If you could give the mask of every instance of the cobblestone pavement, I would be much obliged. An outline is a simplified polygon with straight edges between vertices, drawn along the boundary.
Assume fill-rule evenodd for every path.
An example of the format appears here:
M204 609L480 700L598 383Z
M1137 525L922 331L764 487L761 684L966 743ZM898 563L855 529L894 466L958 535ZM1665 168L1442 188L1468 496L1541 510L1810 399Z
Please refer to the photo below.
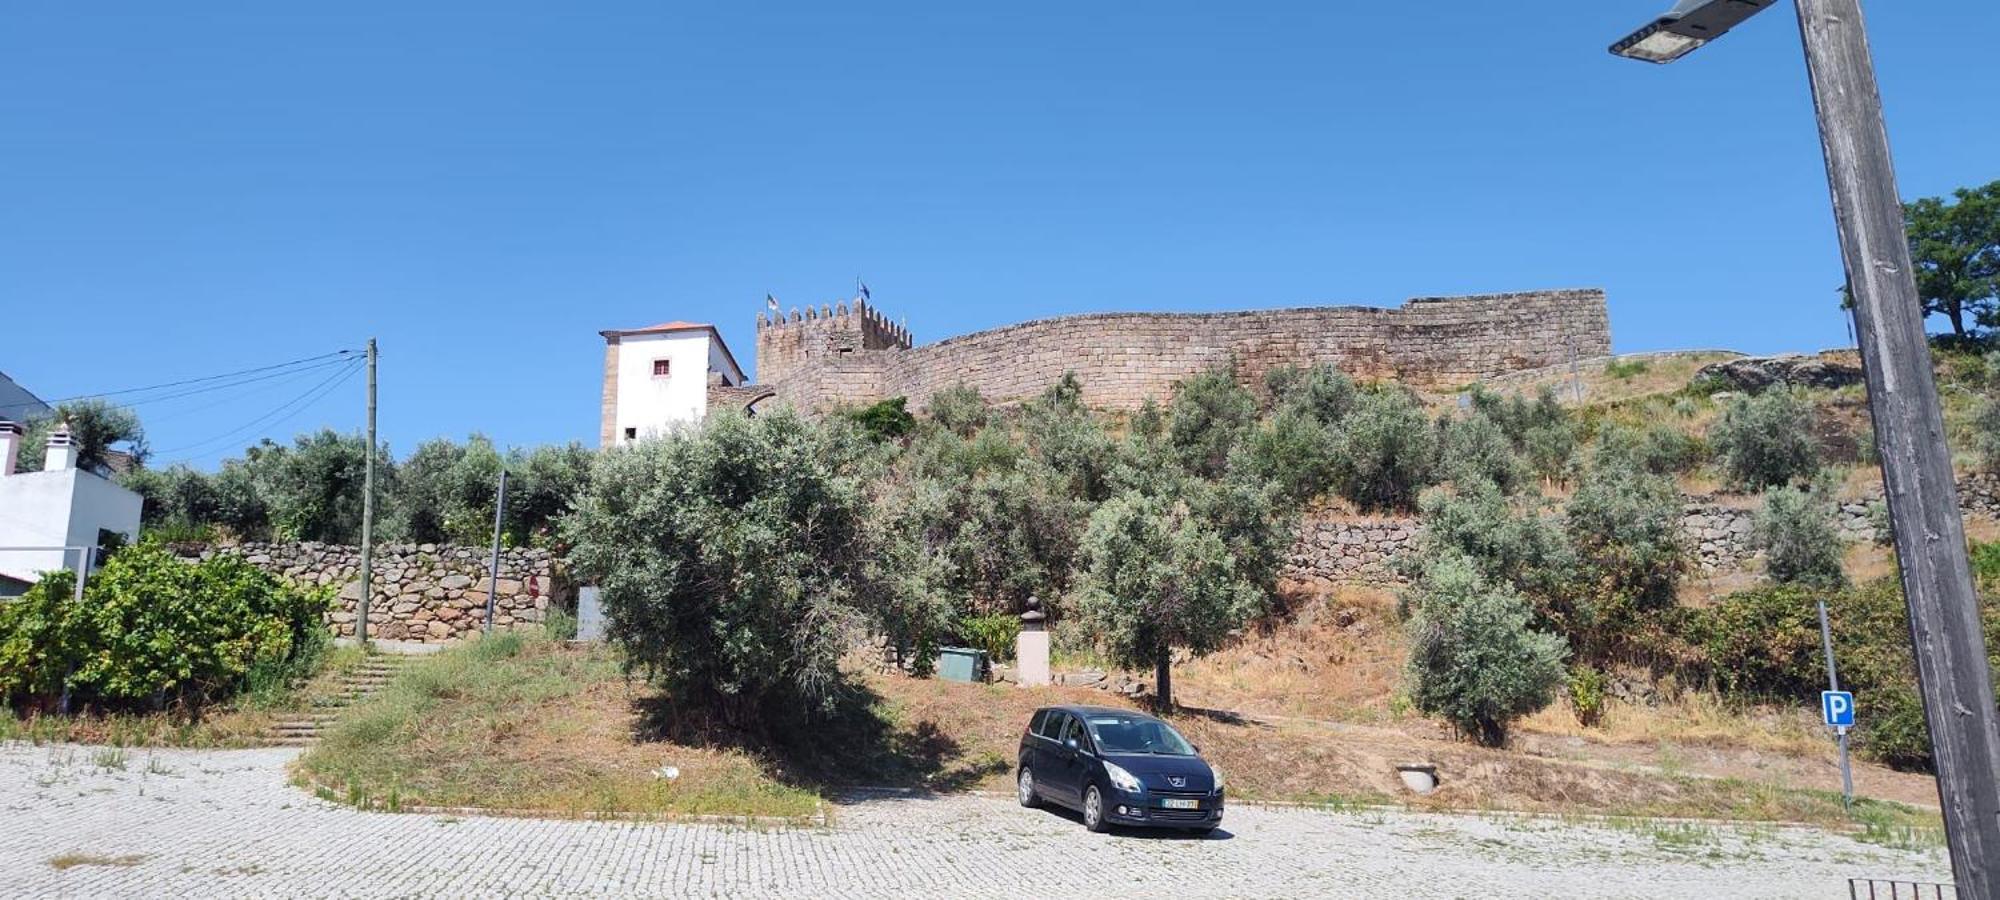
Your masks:
M1223 831L1206 840L1137 834L1090 835L1070 816L1018 808L1008 799L980 797L866 799L840 805L830 828L758 829L712 825L581 822L361 812L319 800L286 783L284 767L297 751L126 751L6 744L0 755L0 895L97 897L618 895L1025 897L1844 897L1846 876L1869 875L1942 880L1949 870L1940 850L1897 851L1808 830L1586 825L1506 817L1327 811L1245 806L1232 809Z

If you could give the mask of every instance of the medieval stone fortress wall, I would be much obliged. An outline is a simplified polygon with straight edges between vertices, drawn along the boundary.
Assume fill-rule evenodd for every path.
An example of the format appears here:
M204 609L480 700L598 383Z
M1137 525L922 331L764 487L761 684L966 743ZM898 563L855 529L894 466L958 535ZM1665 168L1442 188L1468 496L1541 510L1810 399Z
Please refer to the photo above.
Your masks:
M902 395L918 408L934 393L962 382L978 389L988 400L1002 405L1029 400L1072 371L1081 381L1087 406L1125 410L1169 396L1174 383L1205 370L1227 367L1239 381L1256 389L1274 367L1329 364L1360 379L1393 379L1420 389L1450 390L1493 375L1609 355L1611 344L1605 293L1597 288L1413 299L1396 308L1334 306L1219 313L1106 313L1041 319L913 347L910 333L860 301L772 318L758 315L757 379L784 401L807 410L866 404Z

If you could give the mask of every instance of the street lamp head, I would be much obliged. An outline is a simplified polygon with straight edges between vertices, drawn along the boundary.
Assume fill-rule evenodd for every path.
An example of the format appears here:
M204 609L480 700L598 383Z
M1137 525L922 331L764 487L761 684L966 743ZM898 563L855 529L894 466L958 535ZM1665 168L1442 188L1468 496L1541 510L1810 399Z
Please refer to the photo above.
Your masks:
M1609 52L1622 57L1660 64L1672 62L1696 50L1772 4L1776 0L1679 0L1675 7L1657 20L1611 46Z

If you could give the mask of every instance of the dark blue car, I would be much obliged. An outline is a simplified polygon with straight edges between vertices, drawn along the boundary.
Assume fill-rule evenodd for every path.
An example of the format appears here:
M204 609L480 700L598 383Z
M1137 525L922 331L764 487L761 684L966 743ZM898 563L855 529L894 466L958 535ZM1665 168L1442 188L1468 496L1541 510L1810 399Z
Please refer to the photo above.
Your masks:
M1220 825L1224 810L1223 774L1201 759L1196 748L1164 721L1131 710L1082 706L1055 706L1036 711L1021 739L1017 777L1018 800L1025 807L1036 807L1047 801L1081 811L1086 827L1097 833L1114 825L1172 827L1205 834Z

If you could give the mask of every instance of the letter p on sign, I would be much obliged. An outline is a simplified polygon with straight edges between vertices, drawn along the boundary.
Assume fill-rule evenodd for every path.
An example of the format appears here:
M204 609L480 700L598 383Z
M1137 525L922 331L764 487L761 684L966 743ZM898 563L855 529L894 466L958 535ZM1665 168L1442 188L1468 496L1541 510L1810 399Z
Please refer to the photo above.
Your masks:
M1855 722L1855 713L1853 693L1844 691L1821 691L1823 718L1826 725L1838 728L1845 728L1853 726Z

